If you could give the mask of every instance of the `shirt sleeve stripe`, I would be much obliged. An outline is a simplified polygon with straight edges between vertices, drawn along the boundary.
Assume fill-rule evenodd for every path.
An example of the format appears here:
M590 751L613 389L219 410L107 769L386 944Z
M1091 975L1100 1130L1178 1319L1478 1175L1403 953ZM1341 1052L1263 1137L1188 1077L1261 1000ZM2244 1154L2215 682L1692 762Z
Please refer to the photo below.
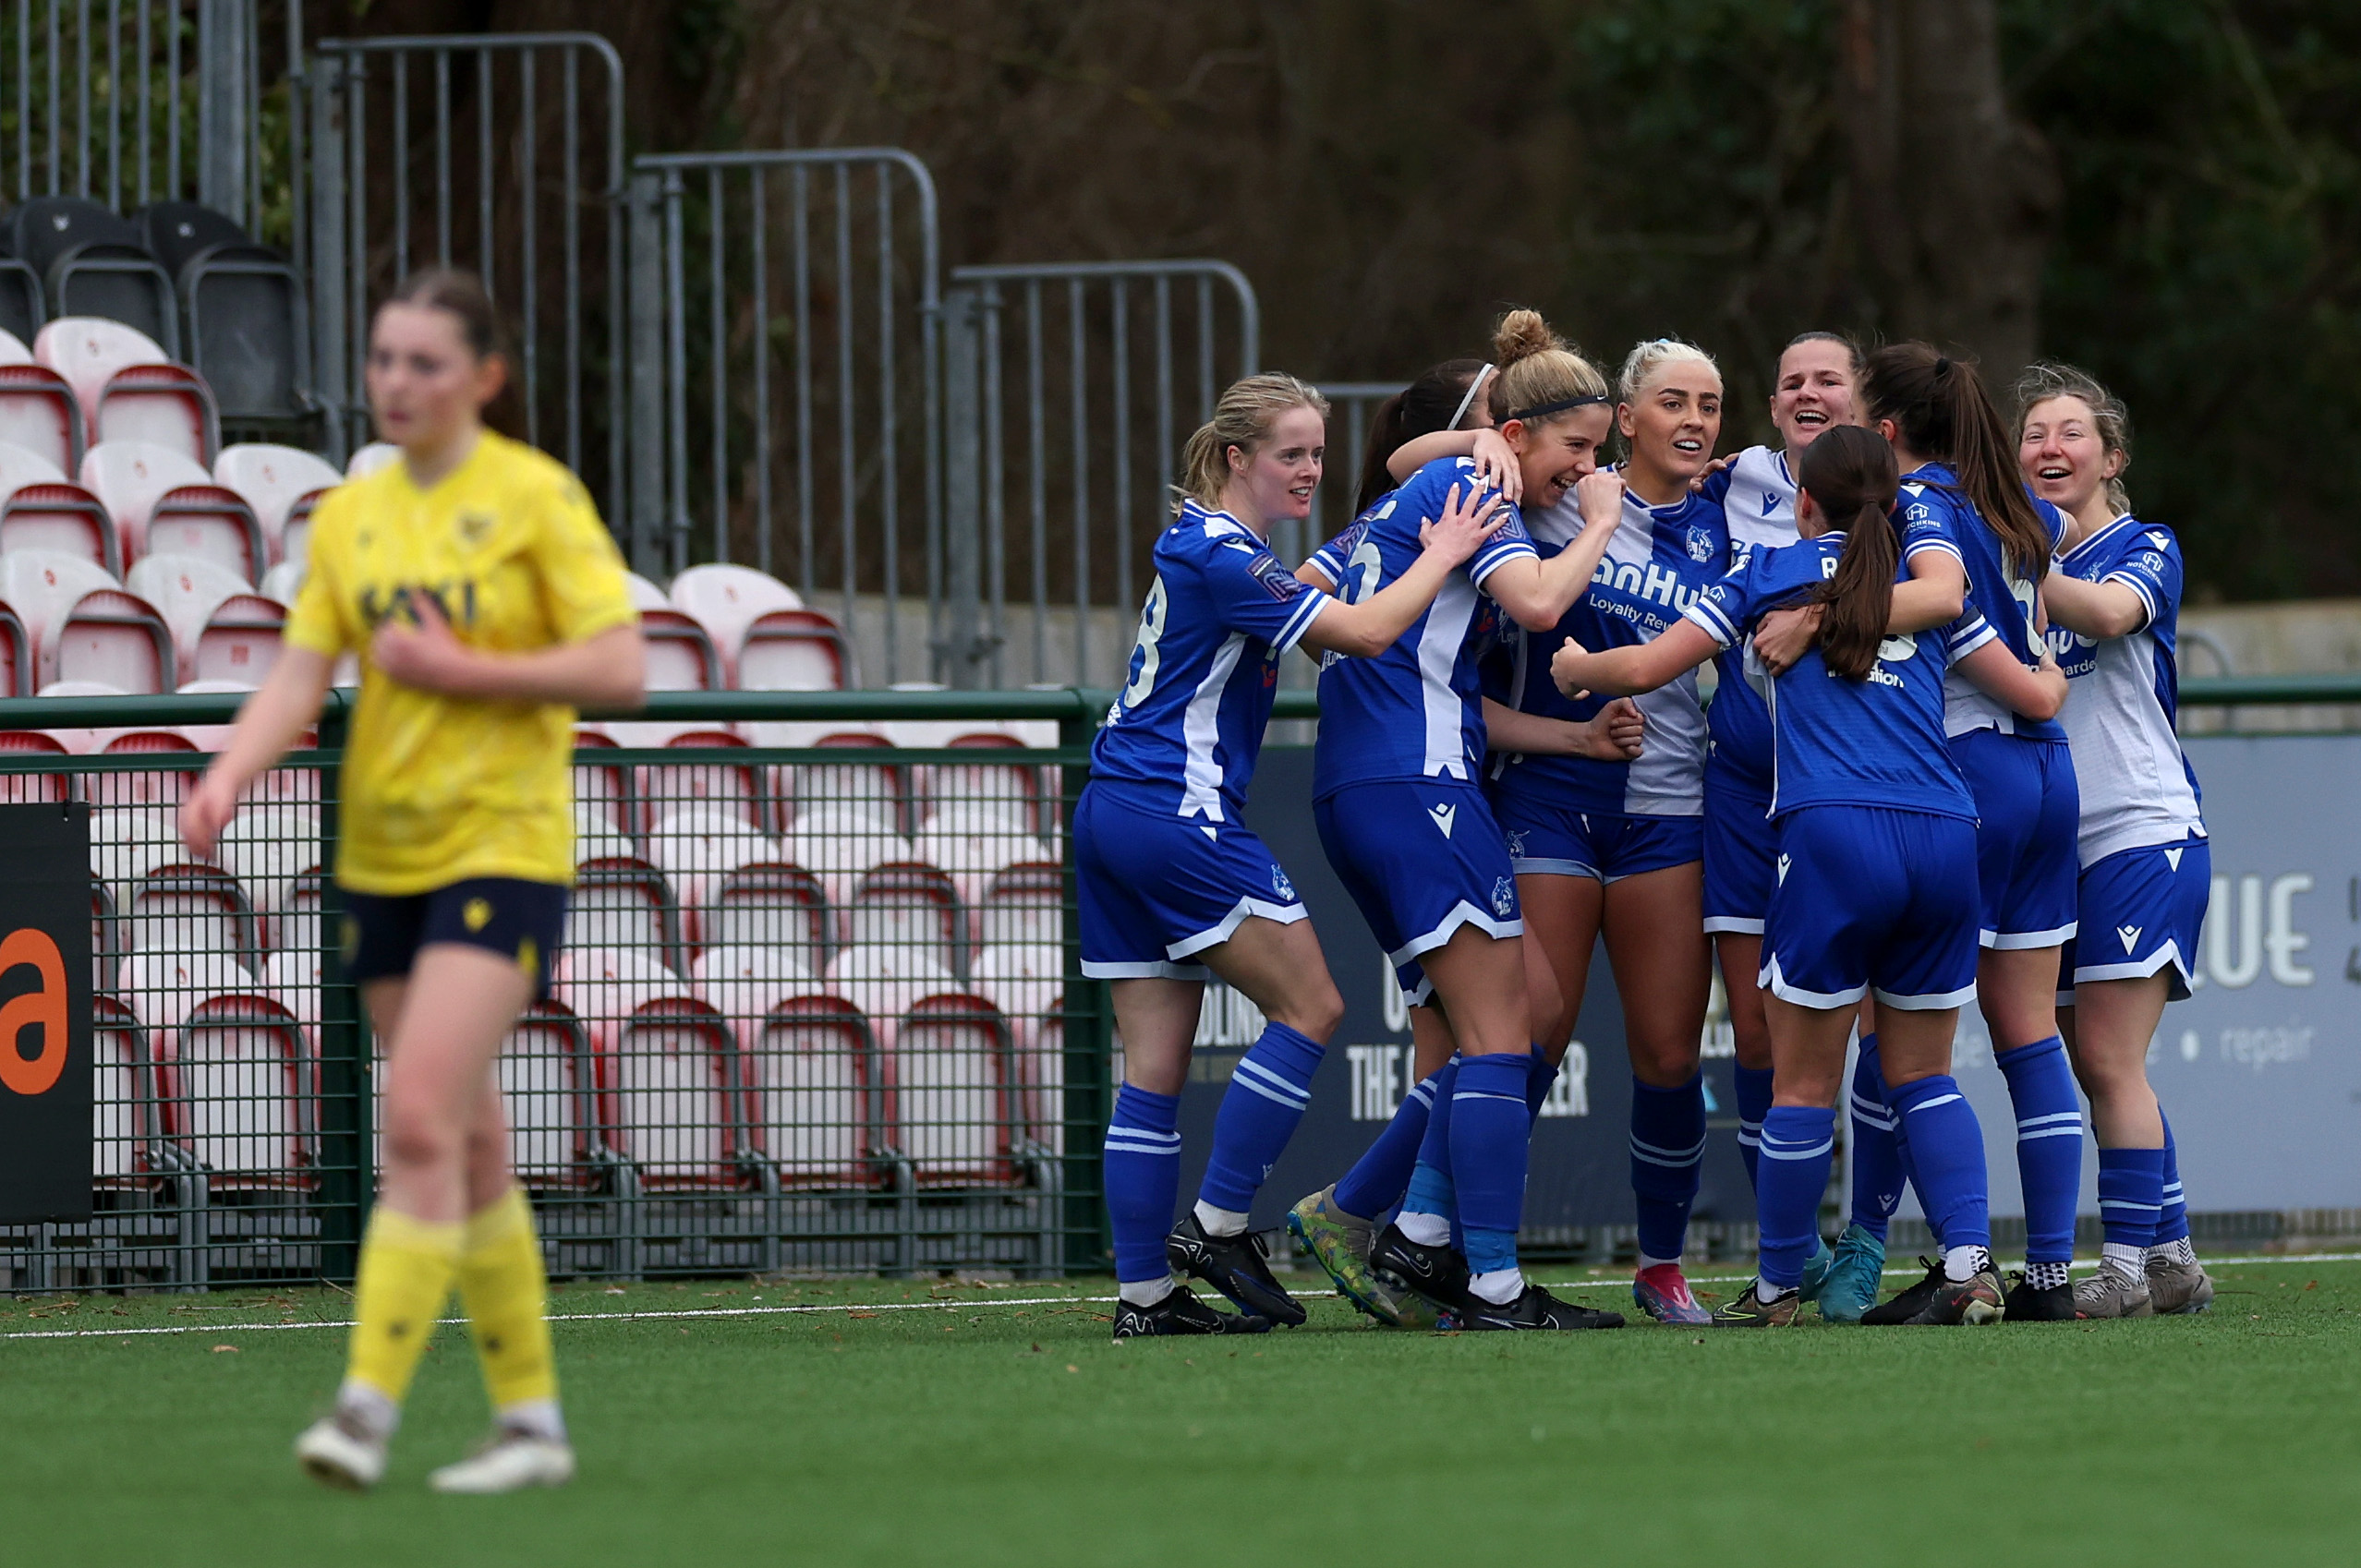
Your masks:
M2143 630L2156 620L2159 611L2155 597L2149 583L2137 574L2126 572L2115 572L2102 578L2101 582L2121 584L2131 588L2141 600L2145 611L2142 625L2133 630Z
M1501 566L1516 559L1538 559L1538 553L1529 542L1520 537L1490 547L1479 554L1467 569L1471 579L1479 588L1486 577Z
M1923 553L1938 553L1946 555L1964 563L1964 557L1958 548L1949 539L1937 537L1922 538L1911 543L1905 549L1904 557L1906 561Z
M1685 614L1685 618L1707 631L1718 645L1725 648L1734 645L1738 639L1737 629L1707 599L1701 597L1694 601Z
M1979 614L1967 623L1955 626L1947 638L1951 660L1955 663L1986 644L1997 639L1999 633Z
M1293 612L1272 645L1275 650L1283 653L1292 650L1325 608L1335 601L1331 596L1317 589L1307 586L1301 597L1298 609Z

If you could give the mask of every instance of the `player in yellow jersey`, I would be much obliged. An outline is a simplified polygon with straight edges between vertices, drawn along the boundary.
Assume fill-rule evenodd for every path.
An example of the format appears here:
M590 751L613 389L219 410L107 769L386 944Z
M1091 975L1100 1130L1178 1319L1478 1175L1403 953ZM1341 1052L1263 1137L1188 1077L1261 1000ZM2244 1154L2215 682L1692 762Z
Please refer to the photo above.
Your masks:
M570 765L575 706L636 706L644 693L643 648L621 558L579 480L552 459L485 429L480 415L505 382L490 299L471 274L437 270L407 280L373 321L365 382L380 435L402 448L402 460L331 491L315 512L308 568L277 662L182 812L183 835L193 852L208 855L245 790L315 721L340 656L359 655L362 681L345 762L337 881L345 901L343 960L385 1046L383 1182L361 1248L347 1370L333 1412L303 1432L295 1451L321 1481L361 1490L380 1479L410 1379L455 1285L497 1412L494 1436L471 1457L434 1472L437 1490L485 1493L567 1481L575 1466L557 1398L542 1264L527 1202L514 1180L494 1062L513 1022L544 988L561 937L573 864Z

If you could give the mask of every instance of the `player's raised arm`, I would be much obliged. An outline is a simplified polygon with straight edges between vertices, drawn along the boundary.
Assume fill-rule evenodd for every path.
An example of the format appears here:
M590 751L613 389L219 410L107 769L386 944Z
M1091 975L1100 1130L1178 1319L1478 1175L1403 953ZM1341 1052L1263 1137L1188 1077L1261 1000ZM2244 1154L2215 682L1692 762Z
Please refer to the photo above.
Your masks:
M1301 639L1307 647L1364 657L1374 656L1393 645L1424 613L1451 574L1510 518L1501 496L1471 487L1454 487L1440 518L1420 525L1421 555L1403 574L1362 603L1333 600L1323 608Z

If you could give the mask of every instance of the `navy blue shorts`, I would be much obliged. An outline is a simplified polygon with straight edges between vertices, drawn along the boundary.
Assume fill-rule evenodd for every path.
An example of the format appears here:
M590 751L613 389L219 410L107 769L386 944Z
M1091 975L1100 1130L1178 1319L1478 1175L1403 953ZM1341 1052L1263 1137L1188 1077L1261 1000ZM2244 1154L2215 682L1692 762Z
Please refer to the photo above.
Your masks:
M1851 1006L1872 992L1883 1004L1911 1011L1959 1007L1975 995L1979 955L1975 827L1964 819L1916 812L1844 805L1818 805L1792 810L1781 818L1759 984L1795 1005L1823 1010Z
M1769 815L1770 794L1709 769L1705 777L1702 826L1703 886L1703 928L1707 933L1762 934L1772 893L1777 834Z
M2143 978L2169 970L2168 1000L2185 1000L2198 965L2198 945L2211 887L2210 844L2194 834L2183 843L2133 848L2105 857L2080 871L2079 928L2062 951L2060 1006L2074 1006L2073 986L2094 982Z
M1217 824L1133 803L1116 788L1093 781L1076 803L1073 837L1084 974L1101 979L1164 978L1205 981L1210 973L1191 957L1228 940L1250 915L1289 924L1306 918L1306 911L1281 866L1255 834L1239 823Z
M1427 1002L1432 989L1415 960L1471 924L1498 938L1521 936L1523 923L1507 845L1479 788L1452 780L1381 780L1350 785L1314 802L1314 821L1326 856L1395 968L1405 999L1413 1006Z
M2077 909L2079 795L2068 744L2063 741L2028 740L1985 728L1950 738L1949 748L1974 797L1978 813L1978 870L1983 907L1980 926L1980 945L1998 949L2057 947L2076 935Z
M1492 802L1516 875L1577 875L1604 883L1698 861L1702 855L1702 828L1701 817L1587 813L1556 806L1520 793L1500 793Z
M534 977L536 997L545 995L565 929L568 887L512 877L466 878L419 895L385 896L342 890L345 911L340 947L346 977L352 983L410 974L418 950L430 944L450 943L480 948L512 960Z

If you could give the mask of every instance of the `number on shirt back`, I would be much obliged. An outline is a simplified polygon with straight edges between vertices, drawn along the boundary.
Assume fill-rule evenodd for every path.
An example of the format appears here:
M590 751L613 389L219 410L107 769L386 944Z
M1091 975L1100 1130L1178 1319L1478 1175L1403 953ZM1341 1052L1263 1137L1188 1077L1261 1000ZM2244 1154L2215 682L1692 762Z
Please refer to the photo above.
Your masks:
M2026 646L2037 654L2042 637L2037 626L2036 588L2032 582L2009 574L2005 576L2011 593L2023 614L2027 635Z
M1159 642L1166 626L1168 602L1166 587L1159 574L1153 582L1144 604L1137 641L1140 661L1139 669L1121 694L1124 706L1137 706L1152 691L1158 670L1160 659Z
M1347 582L1340 585L1345 602L1358 604L1366 600L1376 591L1383 571L1382 554L1374 540L1364 537L1352 552L1347 562Z

